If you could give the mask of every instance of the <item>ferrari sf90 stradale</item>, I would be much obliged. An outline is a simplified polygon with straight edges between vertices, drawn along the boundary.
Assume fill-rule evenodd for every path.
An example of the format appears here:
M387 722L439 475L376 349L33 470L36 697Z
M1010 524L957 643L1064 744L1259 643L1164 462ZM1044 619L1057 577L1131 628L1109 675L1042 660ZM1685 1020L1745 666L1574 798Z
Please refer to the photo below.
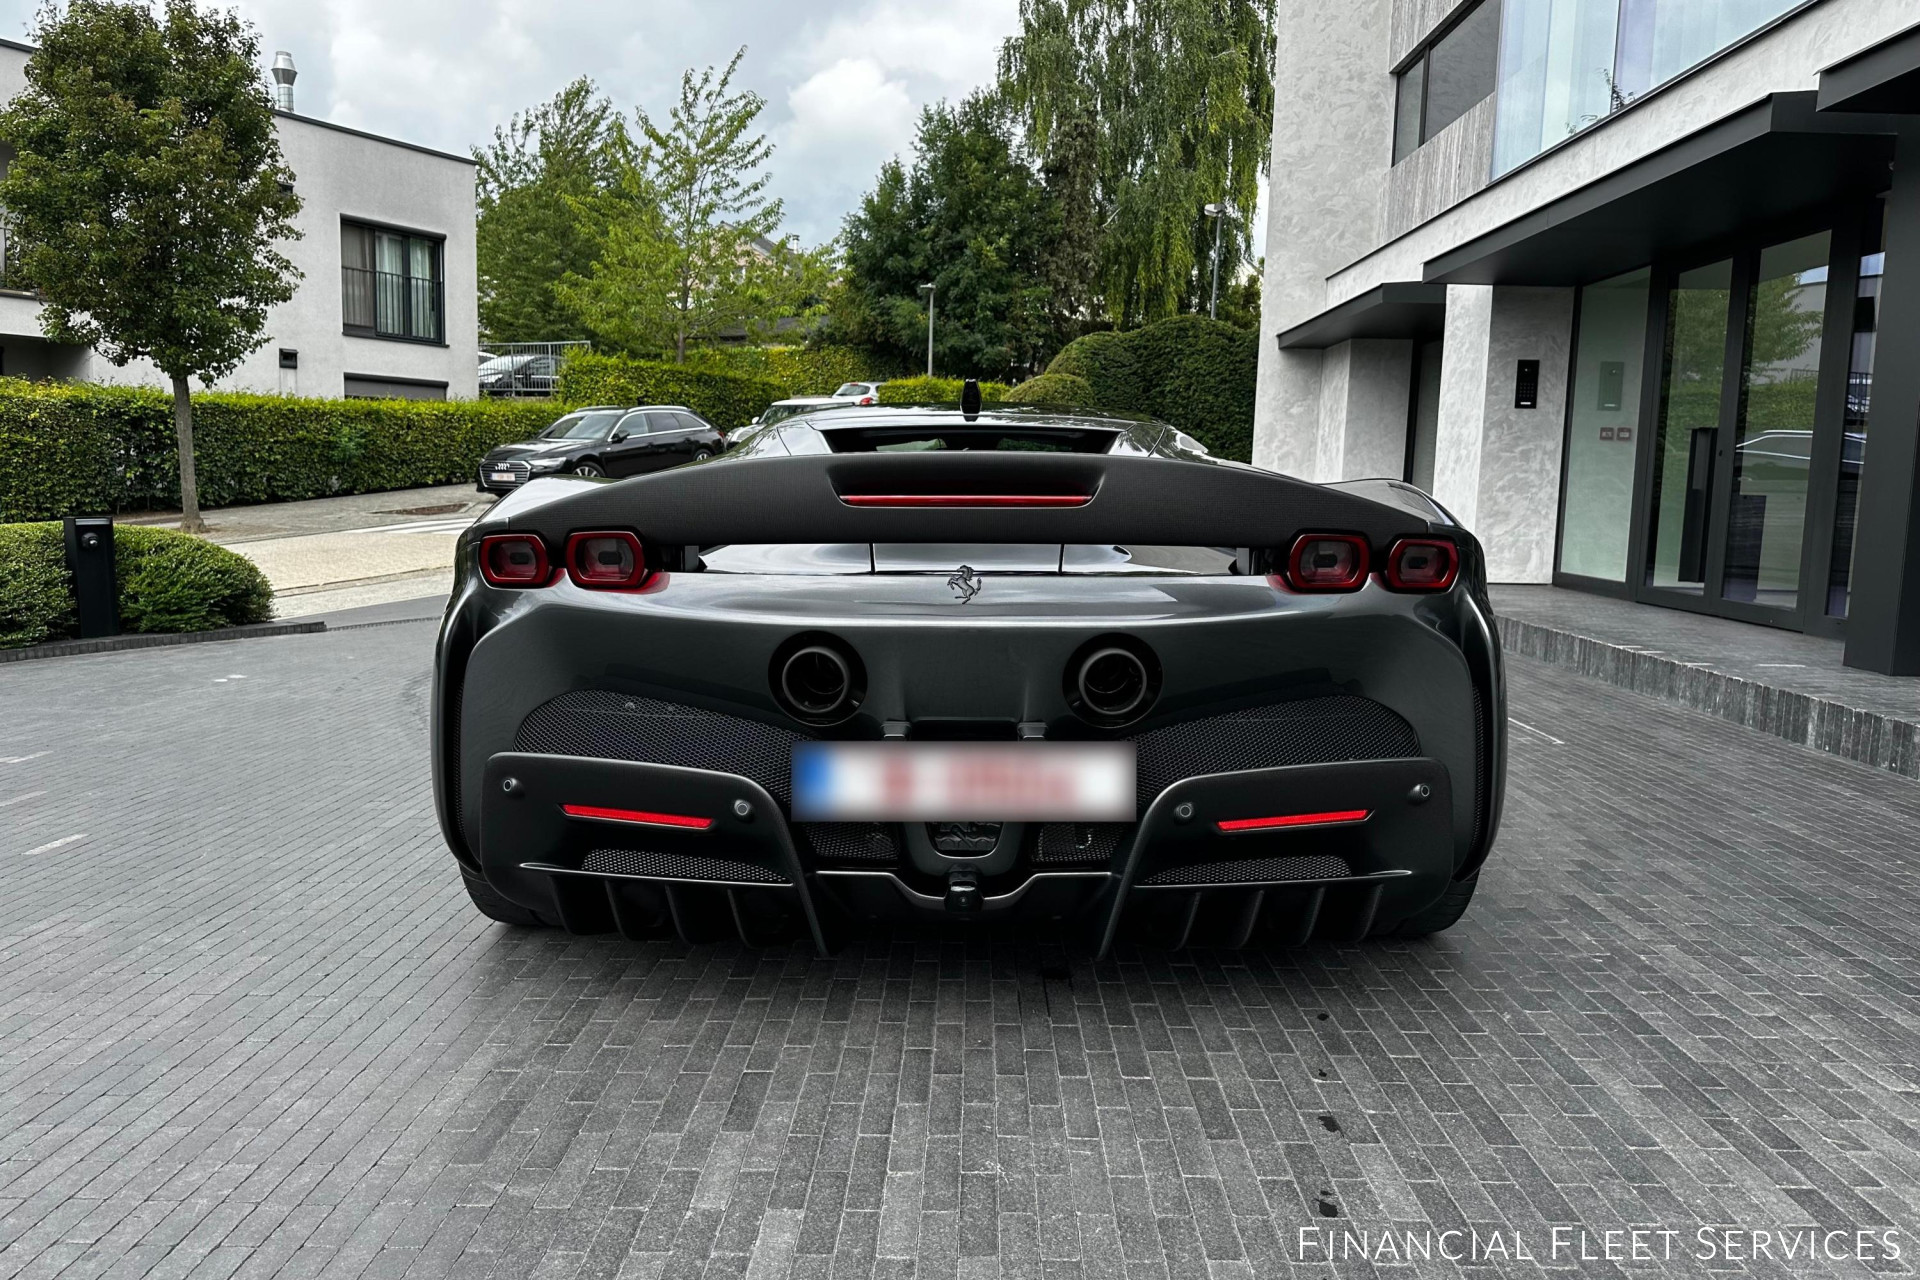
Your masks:
M440 822L475 905L495 920L575 931L768 944L797 936L826 951L856 931L1023 923L1102 954L1117 940L1230 947L1421 935L1448 927L1465 911L1501 812L1506 724L1502 670L1477 542L1423 492L1392 480L1318 485L1210 457L1195 441L1154 420L969 404L965 407L833 408L781 420L709 462L620 482L535 478L464 534L435 664L434 769Z

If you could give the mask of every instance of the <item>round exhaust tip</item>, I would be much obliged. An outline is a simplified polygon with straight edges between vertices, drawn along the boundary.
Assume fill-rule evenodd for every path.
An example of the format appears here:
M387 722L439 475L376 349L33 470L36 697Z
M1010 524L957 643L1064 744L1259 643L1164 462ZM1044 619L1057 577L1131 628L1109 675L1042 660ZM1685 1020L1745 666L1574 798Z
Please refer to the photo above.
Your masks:
M1080 664L1076 678L1077 691L1088 708L1101 717L1118 720L1129 718L1143 707L1149 696L1151 677L1144 661L1130 650L1115 646L1101 648L1086 656Z
M841 721L856 710L863 692L864 675L857 657L841 643L826 637L809 637L790 644L775 659L771 676L777 700L794 717L811 723L826 724Z

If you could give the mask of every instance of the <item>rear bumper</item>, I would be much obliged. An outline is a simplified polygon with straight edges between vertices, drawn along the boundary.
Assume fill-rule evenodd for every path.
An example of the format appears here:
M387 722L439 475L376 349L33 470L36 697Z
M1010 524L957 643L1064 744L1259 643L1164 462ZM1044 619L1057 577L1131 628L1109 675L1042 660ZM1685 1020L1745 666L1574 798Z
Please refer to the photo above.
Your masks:
M1024 857L997 869L991 859L951 858L954 870L978 871L977 894L963 911L939 875L907 859L885 867L826 866L808 855L770 792L743 775L645 763L507 751L489 759L482 788L478 852L483 875L499 892L582 933L618 931L636 938L676 934L693 943L730 935L752 944L776 932L805 937L824 952L848 925L886 921L966 925L989 920L1024 922L1065 931L1102 954L1125 932L1178 947L1194 942L1235 947L1257 941L1299 944L1315 936L1355 941L1428 905L1444 891L1453 873L1449 773L1440 762L1424 757L1252 770L1185 779L1163 791L1102 864L1049 870ZM1328 813L1334 821L1237 831L1236 824L1277 814Z

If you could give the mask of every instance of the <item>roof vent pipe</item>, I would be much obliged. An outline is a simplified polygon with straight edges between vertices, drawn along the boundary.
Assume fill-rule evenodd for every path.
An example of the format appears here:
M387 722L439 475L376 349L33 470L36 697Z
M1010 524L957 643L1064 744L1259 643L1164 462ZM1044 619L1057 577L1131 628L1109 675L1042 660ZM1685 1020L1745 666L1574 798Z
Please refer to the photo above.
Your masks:
M290 113L294 111L293 85L297 77L297 71L290 53L283 50L275 53L271 71L273 82L273 104L276 110Z

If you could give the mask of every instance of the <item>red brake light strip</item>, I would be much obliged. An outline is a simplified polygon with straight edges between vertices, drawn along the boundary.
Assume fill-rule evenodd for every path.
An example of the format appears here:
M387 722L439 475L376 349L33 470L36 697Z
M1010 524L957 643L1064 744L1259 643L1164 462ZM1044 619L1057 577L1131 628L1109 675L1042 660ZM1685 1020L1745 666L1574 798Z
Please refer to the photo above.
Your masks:
M1084 506L1092 500L1092 495L1070 494L915 494L881 495L841 495L842 502L848 506L895 508L1053 508Z
M565 804L561 807L567 816L646 825L699 830L711 829L714 819L706 817L584 805Z
M1219 821L1216 825L1222 833L1233 833L1286 828L1350 824L1364 821L1371 817L1370 810L1346 810L1237 819Z

